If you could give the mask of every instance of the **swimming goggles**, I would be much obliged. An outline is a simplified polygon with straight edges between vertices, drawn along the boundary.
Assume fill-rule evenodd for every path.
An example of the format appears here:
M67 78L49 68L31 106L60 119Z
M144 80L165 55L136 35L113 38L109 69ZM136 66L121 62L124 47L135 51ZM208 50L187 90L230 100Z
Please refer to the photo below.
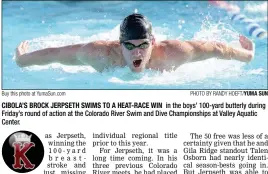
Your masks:
M135 48L147 49L149 47L149 43L147 42L142 43L139 45L137 45L137 46L131 43L127 42L123 42L123 44L125 47L126 48L129 50L133 50Z

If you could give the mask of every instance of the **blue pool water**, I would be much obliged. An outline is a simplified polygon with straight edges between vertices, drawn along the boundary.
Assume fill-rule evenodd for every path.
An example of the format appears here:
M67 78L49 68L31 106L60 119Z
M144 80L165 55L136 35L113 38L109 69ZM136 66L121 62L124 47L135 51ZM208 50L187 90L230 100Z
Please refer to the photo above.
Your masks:
M2 80L3 89L267 89L267 40L253 39L256 46L256 52L255 59L248 64L232 60L226 61L213 58L205 61L186 64L171 72L165 72L161 73L149 70L137 74L131 72L127 67L108 70L100 74L90 67L65 66L58 64L53 64L45 66L35 66L24 68L19 68L14 61L15 49L22 40L30 40L30 51L48 47L66 45L76 43L84 43L100 39L117 40L119 35L119 24L124 17L136 11L145 15L152 21L154 34L157 40L174 39L189 40L193 39L216 40L228 43L236 41L239 33L247 34L244 26L237 24L232 24L225 11L211 6L206 2L169 2L135 1L123 2L117 1L85 2L64 2L60 1L18 2L3 2L2 6L3 34ZM242 13L257 21L267 31L267 2L233 2L240 7Z

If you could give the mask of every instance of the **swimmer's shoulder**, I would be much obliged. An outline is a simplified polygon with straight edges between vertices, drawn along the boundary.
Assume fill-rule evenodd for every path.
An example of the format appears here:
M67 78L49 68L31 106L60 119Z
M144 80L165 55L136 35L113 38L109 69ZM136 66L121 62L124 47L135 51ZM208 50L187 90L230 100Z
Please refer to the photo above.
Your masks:
M122 51L121 50L119 41L111 41L97 40L99 41L94 41L83 45L77 56L82 61L86 63L87 62L92 58L102 58L102 60L107 60L107 64L121 65L123 61Z
M179 40L163 40L165 41L156 42L153 49L153 57L159 57L163 58L168 56L166 55L170 52L173 52L174 50L178 51L182 51L183 53L183 42Z
M153 53L151 59L152 57L151 63L157 65L162 64L176 66L176 67L186 62L191 58L192 54L190 50L189 44L187 42L178 40L165 40L155 44Z
M162 47L167 49L170 48L181 48L185 47L186 43L185 41L175 40L165 40L158 43L162 46Z
M164 40L159 43L161 50L164 50L164 53L169 55L171 53L175 53L179 56L181 57L182 56L189 56L187 55L191 54L192 46L187 42L189 41L173 40Z
M79 55L84 55L84 56L88 55L96 57L101 57L105 56L108 57L112 55L110 54L118 53L120 48L120 46L119 41L112 41L98 40L96 41L90 42L85 44L81 46L80 50L78 52Z

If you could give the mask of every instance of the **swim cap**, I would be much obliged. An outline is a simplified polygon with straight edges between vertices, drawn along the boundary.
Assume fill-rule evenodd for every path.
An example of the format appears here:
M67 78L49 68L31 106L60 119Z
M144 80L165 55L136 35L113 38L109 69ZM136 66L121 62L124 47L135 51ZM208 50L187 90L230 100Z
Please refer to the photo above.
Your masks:
M120 26L120 37L119 39L121 43L127 40L146 39L147 39L151 38L152 34L152 26L151 24L146 17L140 14L138 14L134 13L126 17L122 22Z

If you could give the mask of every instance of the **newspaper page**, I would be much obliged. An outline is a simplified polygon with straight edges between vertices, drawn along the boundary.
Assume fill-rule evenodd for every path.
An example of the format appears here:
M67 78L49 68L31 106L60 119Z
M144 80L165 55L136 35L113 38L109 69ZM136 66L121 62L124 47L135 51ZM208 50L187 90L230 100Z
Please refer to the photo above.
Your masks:
M35 1L1 1L1 34L1 112L0 141L1 147L0 174L26 173L37 174L268 174L268 118L267 106L268 102L267 67L267 1L225 2L221 1Z

